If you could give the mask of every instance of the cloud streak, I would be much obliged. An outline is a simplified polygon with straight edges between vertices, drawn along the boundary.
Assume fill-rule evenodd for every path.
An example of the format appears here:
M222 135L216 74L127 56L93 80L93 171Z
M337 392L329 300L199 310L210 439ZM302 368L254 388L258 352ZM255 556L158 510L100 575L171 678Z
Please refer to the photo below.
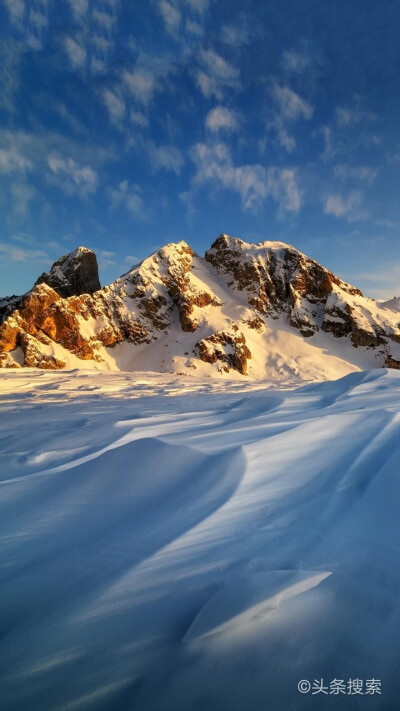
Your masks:
M215 144L197 144L192 148L191 155L197 169L193 182L195 187L206 185L215 189L228 189L240 194L243 210L254 210L260 207L265 200L271 199L278 203L281 216L286 212L297 213L301 206L301 193L297 183L296 170L287 168L283 169L272 166L267 168L259 164L253 164L235 165L228 147L222 143Z

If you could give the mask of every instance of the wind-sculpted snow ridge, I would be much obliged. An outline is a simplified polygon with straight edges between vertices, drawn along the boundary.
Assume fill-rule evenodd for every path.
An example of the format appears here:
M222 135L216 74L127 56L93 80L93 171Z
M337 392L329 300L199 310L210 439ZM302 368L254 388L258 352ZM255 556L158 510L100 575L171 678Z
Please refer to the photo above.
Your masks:
M226 390L219 381L193 381L151 374L25 371L3 371L0 376L1 497L0 504L1 578L0 698L2 711L119 710L123 711L266 710L397 709L400 654L400 537L399 532L400 372L382 368L296 389L271 388L271 383L236 381ZM299 693L298 682L323 679L329 696ZM347 680L362 680L364 695L348 695ZM344 680L346 693L334 698L329 692L332 680ZM367 680L378 680L382 695L365 695Z
M355 371L378 367L400 368L400 325L397 301L378 304L290 245L279 242L262 242L256 245L221 234L202 258L183 241L163 247L108 286L99 289L94 253L81 248L57 261L49 272L43 275L27 295L0 300L4 322L0 327L0 367L17 368L22 366L46 369L80 369L138 371L176 374L200 378L205 376L232 379L319 380L336 378Z

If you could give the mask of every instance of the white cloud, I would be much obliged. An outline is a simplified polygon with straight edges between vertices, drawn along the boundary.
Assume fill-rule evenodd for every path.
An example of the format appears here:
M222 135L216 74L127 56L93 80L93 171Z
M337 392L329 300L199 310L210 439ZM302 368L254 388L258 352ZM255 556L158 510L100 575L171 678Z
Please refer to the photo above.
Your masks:
M29 23L40 33L44 28L48 26L48 19L46 14L35 9L31 9L29 15Z
M13 213L19 217L25 217L29 211L29 206L36 194L36 190L31 186L25 183L16 182L12 184L10 190L11 196L13 203Z
M307 69L312 65L313 59L308 49L305 47L299 51L291 50L283 52L282 57L282 65L285 70L290 73L299 74L303 73Z
M80 166L71 158L65 159L54 156L48 157L48 166L50 170L48 177L49 182L53 183L68 195L72 195L76 194L85 197L95 193L98 185L98 175L96 171L89 166Z
M375 169L368 166L350 166L345 164L334 166L334 175L344 181L351 180L357 180L372 185L378 175L379 169Z
M24 18L25 12L25 4L24 0L4 0L9 16L11 22L17 26L21 25Z
M227 108L222 106L218 106L211 110L206 117L206 126L210 131L215 132L222 130L233 131L238 128L238 121L235 113Z
M99 266L100 269L104 269L115 264L115 260L113 258L115 255L115 253L111 251L101 250L97 253L98 258Z
M236 80L238 76L238 71L235 67L220 56L212 49L206 50L202 49L200 52L200 59L211 74L219 78L227 80Z
M148 126L149 122L147 118L143 113L136 111L132 109L130 113L130 120L132 123L144 128Z
M119 183L118 189L108 188L108 194L110 201L112 210L122 206L126 208L133 218L141 220L145 219L145 213L143 201L141 195L141 191L138 185L134 184L130 185L128 181L125 180Z
M296 146L296 142L293 136L290 135L285 127L279 121L275 122L275 127L279 144L289 152L292 152Z
M161 0L158 4L158 8L161 15L163 19L164 23L166 29L169 34L174 35L178 32L181 21L181 14L179 10L172 4L166 0Z
M128 255L124 258L124 262L131 265L134 265L140 262L140 259L137 257L133 255Z
M186 0L187 3L192 10L200 15L204 13L208 8L210 1L211 0Z
M7 174L29 170L35 171L38 177L45 176L49 169L48 158L56 156L66 162L70 158L78 165L90 165L95 168L103 163L115 158L114 150L88 141L84 142L69 138L64 134L53 131L37 134L20 131L10 131L0 129L0 172Z
M87 13L88 9L88 0L67 0L75 17L79 19L80 18Z
M330 194L325 197L324 213L328 215L332 215L337 218L345 218L350 222L356 221L361 219L365 219L366 213L361 208L363 200L363 194L359 191L352 191L346 198L336 194Z
M68 56L71 64L74 69L82 68L85 64L86 60L86 49L83 47L75 40L71 37L66 37L64 41L64 46Z
M357 284L361 283L363 290L367 291L368 295L380 301L387 301L400 296L400 265L388 262L380 264L378 268L371 272L355 274L353 277ZM365 282L365 287L362 282Z
M7 175L18 172L24 172L32 168L32 162L21 153L16 146L12 146L5 149L0 149L0 174L4 174Z
M331 127L327 126L322 126L317 132L322 134L324 142L324 150L319 157L325 161L327 161L334 157L338 151L338 146L334 135Z
M279 144L289 152L293 151L296 145L295 138L289 134L288 125L294 123L300 119L311 120L314 109L307 101L302 98L288 86L285 86L274 83L271 90L272 99L274 103L273 118L268 124L268 128L273 128L276 132Z
M208 98L215 96L218 100L222 100L223 90L225 87L234 88L238 88L240 84L238 70L212 49L206 50L202 49L199 54L199 61L203 68L196 72L196 81L204 97Z
M314 109L309 103L302 98L288 86L282 86L275 84L272 91L273 97L277 104L281 115L287 121L292 122L302 118L309 121L312 117Z
M131 93L140 104L147 105L151 100L155 90L155 83L154 76L148 73L143 72L139 70L132 72L125 70L122 77L123 81Z
M185 29L187 33L200 37L204 34L204 30L201 24L198 22L189 18L187 18L185 25Z
M175 147L171 145L156 146L154 143L150 143L148 147L151 166L153 172L157 172L159 170L164 170L173 172L177 175L179 175L184 162L181 152Z
M221 31L221 41L226 44L233 47L239 47L248 44L250 40L250 31L247 24L244 20L240 25L227 24L222 26Z
M25 249L6 244L4 243L0 243L0 253L10 260L16 262L28 262L40 260L41 261L48 260L48 256L44 251L40 250Z
M103 92L103 100L107 108L111 122L116 125L120 126L123 120L125 112L125 102L113 92L106 88Z
M98 9L94 9L91 16L97 23L101 27L106 31L110 32L114 26L116 22L117 17L106 12Z
M372 121L376 119L376 115L371 112L363 110L359 99L357 98L355 101L353 106L340 106L335 109L335 113L336 121L339 127L342 128L354 125L366 121Z
M244 210L258 208L269 197L278 203L280 212L297 212L301 206L301 194L297 184L296 173L293 169L280 169L272 166L267 168L259 164L234 165L229 149L225 144L219 143L215 144L196 144L192 150L192 158L196 165L197 171L194 180L194 186L209 184L215 188L232 190L240 195Z

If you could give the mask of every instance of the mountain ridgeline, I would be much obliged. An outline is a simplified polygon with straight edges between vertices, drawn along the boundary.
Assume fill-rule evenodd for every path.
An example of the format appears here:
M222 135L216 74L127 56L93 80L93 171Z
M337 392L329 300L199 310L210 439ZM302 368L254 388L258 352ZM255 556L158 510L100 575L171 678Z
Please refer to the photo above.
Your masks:
M397 303L379 304L291 246L280 242L247 243L237 238L220 235L202 259L184 242L168 244L108 286L100 288L95 253L82 247L59 259L48 272L43 274L28 294L0 299L0 368L30 367L50 369L71 368L167 372L203 377L243 377L310 380L338 377L355 370L377 367L400 368L400 317Z

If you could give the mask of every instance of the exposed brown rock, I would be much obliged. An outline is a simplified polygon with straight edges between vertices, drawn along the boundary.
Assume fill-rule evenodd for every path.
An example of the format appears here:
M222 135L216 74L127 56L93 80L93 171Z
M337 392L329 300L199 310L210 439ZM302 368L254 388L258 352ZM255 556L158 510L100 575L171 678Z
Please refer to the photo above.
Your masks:
M89 293L94 287L87 288L76 276L83 277L85 260L91 261L90 250L82 249L57 261L48 275L42 275L34 289L24 296L0 300L0 312L7 316L0 328L0 367L19 367L12 354L18 346L22 349L25 365L47 368L65 367L69 352L82 360L106 360L106 350L124 341L137 345L149 344L168 332L177 319L183 332L189 333L205 327L210 313L210 323L226 322L226 327L206 338L198 337L197 351L201 359L228 371L232 368L245 375L251 353L239 328L240 323L260 333L269 325L267 319L283 317L301 336L310 337L322 329L338 338L348 337L353 346L376 349L377 363L383 364L391 340L400 343L400 324L377 313L357 289L340 280L331 272L291 247L278 242L249 245L236 238L220 235L206 254L206 264L183 242L167 245L109 286ZM228 296L226 308L208 286L207 271L217 293L236 292L238 323L232 322L232 311ZM389 367L398 367L394 358L387 356L385 364L394 363ZM70 287L75 294L64 298ZM56 358L55 352L66 354ZM56 345L65 350L57 352Z
M385 360L384 366L389 368L400 369L400 361L396 360L392 356L388 355Z
M251 353L247 345L243 332L231 333L221 331L201 340L196 344L199 354L200 359L209 363L215 363L219 361L226 364L224 369L228 372L231 367L235 369L240 373L244 375L247 371L247 360L251 358Z

